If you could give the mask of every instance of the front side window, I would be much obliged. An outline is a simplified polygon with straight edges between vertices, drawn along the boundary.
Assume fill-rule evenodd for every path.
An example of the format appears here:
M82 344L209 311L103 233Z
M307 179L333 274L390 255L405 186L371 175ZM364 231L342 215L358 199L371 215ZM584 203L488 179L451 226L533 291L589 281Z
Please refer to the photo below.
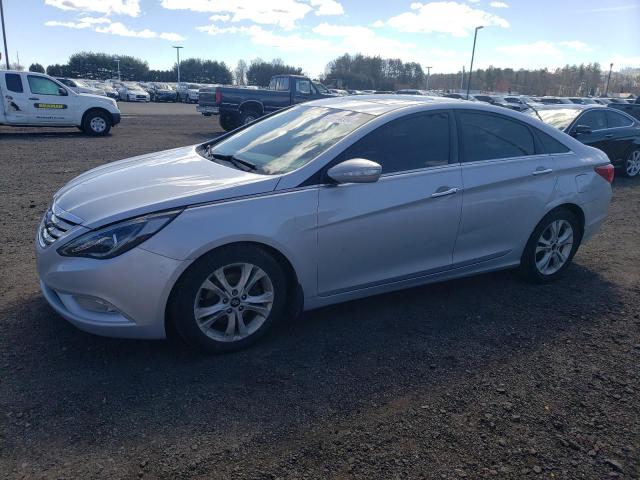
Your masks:
M66 91L65 92L58 84L47 78L43 77L28 75L28 80L29 86L32 94L48 95L61 96L66 96Z
M382 167L382 173L388 173L399 172L438 166L448 164L450 155L450 127L448 114L444 112L415 115L391 121L368 134L350 147L341 155L344 160L355 158L363 158L379 163Z
M305 165L327 149L370 120L375 117L368 114L322 107L305 107L301 106L287 110L264 119L244 129L210 148L207 156L213 159L227 157L231 163L235 159L252 164L256 173L271 174L280 174L292 171Z
M612 128L627 127L632 125L633 121L629 118L624 115L614 111L606 111L607 122L608 128Z
M14 92L19 93L23 93L23 87L21 78L20 74L8 73L5 76L6 85L8 90Z
M498 115L472 112L459 112L459 133L462 143L463 161L468 162L526 156L535 154L534 137L527 126L516 121Z
M308 80L298 80L297 84L296 89L298 93L307 95L311 94L311 88L310 81Z
M590 127L593 130L598 130L607 128L607 123L605 114L604 110L597 109L599 110L592 110L586 112L577 119L576 125L582 125Z

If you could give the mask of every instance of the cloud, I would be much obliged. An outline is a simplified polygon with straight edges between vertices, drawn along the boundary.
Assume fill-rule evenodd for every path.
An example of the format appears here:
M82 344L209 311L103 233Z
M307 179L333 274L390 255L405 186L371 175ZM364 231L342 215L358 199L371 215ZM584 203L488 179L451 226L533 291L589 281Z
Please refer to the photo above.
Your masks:
M611 6L605 7L595 8L587 10L589 12L615 12L631 10L640 8L640 4L636 3L635 4L631 4L615 6Z
M227 14L216 14L209 17L209 19L213 21L220 21L225 22L230 20L231 16Z
M133 17L139 16L141 12L140 5L140 0L45 0L45 4L57 8L64 10L76 11L93 12L100 13L106 15L114 14L127 15Z
M297 34L276 34L258 25L246 26L236 26L222 27L214 25L196 27L197 30L204 32L210 35L231 34L240 34L249 37L250 41L255 44L285 51L302 52L307 52L313 50L326 51L331 48L330 42L320 39L315 39L303 37Z
M385 26L385 22L381 20L377 20L371 25L375 28L380 28Z
M90 28L99 33L110 34L120 36L142 38L158 38L170 41L180 41L186 38L176 33L166 32L158 33L148 29L137 31L130 29L120 22L112 22L109 18L103 17L82 17L75 21L71 21L65 22L52 20L45 22L45 26L52 27L62 27L76 29L86 29Z
M167 9L179 10L188 10L196 12L205 12L230 16L227 20L220 18L214 20L223 21L229 20L233 22L249 21L255 24L266 25L276 25L287 30L293 29L298 21L304 18L308 13L315 11L315 15L338 15L345 12L342 6L337 0L310 0L306 1L298 0L270 0L266 2L262 0L227 0L223 2L218 0L161 0L161 6Z
M564 41L558 42L558 45L564 47L569 48L574 50L588 52L593 51L593 49L589 47L586 43L580 41L574 40L572 41Z
M500 1L491 1L489 5L494 8L508 8L509 6L508 4Z
M538 41L531 43L495 47L497 51L510 54L522 56L538 56L561 57L564 55L563 48L586 52L593 51L585 42L575 40L571 41L562 41L558 42Z
M477 26L497 26L503 28L509 28L509 23L502 17L453 1L447 2L434 2L422 4L416 1L409 6L415 12L406 12L390 18L385 24L403 32L420 33L445 33L457 37L466 37Z
M334 0L310 0L310 4L314 7L317 7L315 14L317 16L325 16L340 15L344 13L344 8L338 1Z

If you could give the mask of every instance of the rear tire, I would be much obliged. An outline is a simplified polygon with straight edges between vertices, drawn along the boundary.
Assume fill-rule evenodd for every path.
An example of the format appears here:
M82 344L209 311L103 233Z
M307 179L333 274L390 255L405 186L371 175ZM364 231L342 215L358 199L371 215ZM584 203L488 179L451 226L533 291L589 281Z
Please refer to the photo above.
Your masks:
M257 112L256 111L251 109L247 109L247 110L242 111L240 115L240 125L245 125L254 121L258 119L261 115Z
M287 278L282 267L270 254L255 246L235 245L217 249L201 257L188 269L174 286L168 309L170 320L180 335L188 344L212 353L222 353L240 350L254 343L265 334L274 323L283 317L287 303Z
M103 136L108 134L111 128L112 124L110 116L102 110L93 110L85 114L82 125L82 129L86 134L94 136Z
M222 128L227 132L233 130L239 126L238 118L234 115L229 113L222 113L219 117L219 122Z
M633 178L637 177L640 173L640 149L632 150L624 161L622 171L623 175L629 178Z
M579 247L582 237L580 222L571 211L562 208L553 211L546 215L535 228L528 241L522 256L519 272L526 280L535 283L549 283L560 277L568 267Z

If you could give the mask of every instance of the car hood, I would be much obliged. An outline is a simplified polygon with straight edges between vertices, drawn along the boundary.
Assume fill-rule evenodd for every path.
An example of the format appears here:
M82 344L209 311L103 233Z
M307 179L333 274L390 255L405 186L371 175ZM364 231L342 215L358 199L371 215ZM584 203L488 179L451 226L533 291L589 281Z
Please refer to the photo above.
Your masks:
M53 200L56 207L72 215L68 219L78 221L88 228L93 228L127 218L157 211L273 191L280 177L254 174L216 163L201 156L196 152L196 145L136 157L111 163L91 170L75 178L56 193Z

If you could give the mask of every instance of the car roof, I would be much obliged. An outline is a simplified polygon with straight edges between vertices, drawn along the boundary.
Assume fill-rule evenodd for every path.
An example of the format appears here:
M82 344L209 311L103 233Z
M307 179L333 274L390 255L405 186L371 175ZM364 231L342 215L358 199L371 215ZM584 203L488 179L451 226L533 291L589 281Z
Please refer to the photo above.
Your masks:
M379 94L377 95L365 95L353 96L333 97L307 102L303 105L310 106L315 106L345 110L374 115L381 115L402 108L427 104L436 104L444 106L449 105L459 105L466 102L462 100L443 97L419 96L413 95L389 94Z

